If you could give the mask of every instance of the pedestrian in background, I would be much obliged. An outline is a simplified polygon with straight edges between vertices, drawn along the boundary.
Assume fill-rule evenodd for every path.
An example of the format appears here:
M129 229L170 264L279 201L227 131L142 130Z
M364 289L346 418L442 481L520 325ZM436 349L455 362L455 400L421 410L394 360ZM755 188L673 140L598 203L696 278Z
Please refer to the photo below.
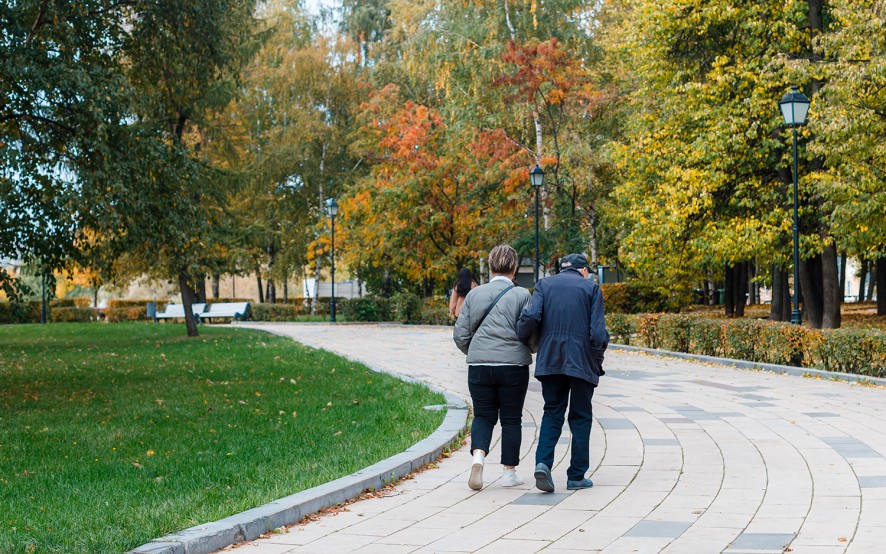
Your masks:
M477 287L477 283L473 278L471 271L467 268L462 268L458 274L456 283L451 292L449 308L450 317L454 319L458 317L467 295L473 288Z
M474 410L474 417L471 428L471 451L473 458L468 484L471 489L480 490L483 486L483 469L490 447L493 430L497 422L501 422L501 463L503 467L502 487L518 486L525 482L516 474L522 437L522 413L529 380L529 366L532 362L530 340L522 341L516 336L515 325L521 313L530 304L530 294L525 288L515 287L512 281L516 273L518 262L517 252L509 245L498 245L490 251L488 260L492 276L491 281L468 292L454 329L453 338L458 348L467 355L468 383Z
M594 482L585 475L589 468L590 435L592 422L592 396L603 372L602 365L609 338L605 325L603 299L598 285L588 279L590 272L587 258L581 254L570 254L561 259L560 273L540 280L535 287L530 306L523 311L517 323L516 331L521 340L528 340L536 332L538 336L538 352L536 357L535 376L541 383L544 407L536 454L535 485L542 491L554 492L555 488L551 472L554 460L554 451L560 437L568 406L568 421L572 436L570 465L567 470L567 490L576 490L592 487Z

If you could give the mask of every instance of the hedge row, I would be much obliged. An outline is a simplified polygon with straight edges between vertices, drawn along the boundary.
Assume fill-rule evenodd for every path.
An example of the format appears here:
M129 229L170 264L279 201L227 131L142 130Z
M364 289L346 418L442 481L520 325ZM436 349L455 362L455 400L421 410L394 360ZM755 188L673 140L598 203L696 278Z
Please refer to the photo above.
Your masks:
M448 300L442 297L424 298L408 293L401 293L390 298L376 297L369 297L349 299L337 298L336 303L337 320L356 322L398 322L414 324L448 324ZM256 321L268 321L272 322L293 321L310 314L310 298L305 300L282 304L255 303L250 305L250 319ZM315 314L323 316L330 313L329 298L320 298L317 303Z
M637 316L629 316L622 314L607 314L607 324L614 343L629 344L635 339L640 346L664 350L799 367L807 367L877 377L886 377L886 334L879 330L855 329L817 330L793 324L754 319L715 319L682 314L648 314Z

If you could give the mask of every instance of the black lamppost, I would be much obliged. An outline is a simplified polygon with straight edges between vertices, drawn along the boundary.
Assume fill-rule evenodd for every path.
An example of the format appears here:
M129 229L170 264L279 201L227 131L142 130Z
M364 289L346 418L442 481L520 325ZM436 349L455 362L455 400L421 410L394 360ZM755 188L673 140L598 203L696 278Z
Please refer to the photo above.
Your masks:
M331 279L332 283L330 303L330 322L336 322L335 305L335 221L338 211L338 204L334 198L328 198L326 201L326 211L331 220Z
M797 142L797 127L805 125L810 103L810 101L803 93L799 91L797 86L792 86L792 90L783 97L779 102L786 125L792 129L793 133L793 252L794 263L793 274L794 283L793 306L791 317L791 324L801 324L801 317L799 307L799 267L798 204L798 165Z
M532 186L535 190L535 251L534 276L534 282L538 283L539 255L539 193L540 189L543 184L545 174L542 168L537 163L530 173L530 181Z

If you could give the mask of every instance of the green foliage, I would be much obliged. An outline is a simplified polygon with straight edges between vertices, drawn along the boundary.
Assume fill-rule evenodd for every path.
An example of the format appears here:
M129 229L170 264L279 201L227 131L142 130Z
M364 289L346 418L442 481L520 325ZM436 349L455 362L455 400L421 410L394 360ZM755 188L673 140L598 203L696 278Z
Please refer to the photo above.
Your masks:
M348 321L363 322L383 322L392 321L394 317L394 306L392 300L380 297L366 297L364 298L356 298L337 301L337 307L341 313Z
M694 317L689 328L690 351L698 354L710 356L721 356L723 348L723 330L721 322L719 320L700 317Z
M33 301L25 303L5 302L0 302L0 324L40 323L41 305L40 301Z
M637 333L643 346L673 351L729 358L771 364L805 367L878 377L886 377L886 335L882 330L861 328L822 331L792 324L752 319L717 319L701 316L678 314L651 314L639 316ZM616 317L612 324L618 325Z
M201 340L183 338L180 325L128 324L71 324L0 328L0 374L4 385L0 397L0 472L2 476L0 553L59 552L70 554L125 552L160 536L201 523L217 520L345 476L400 452L432 433L442 420L444 412L422 410L421 406L445 403L439 393L371 371L360 364L262 332L204 325Z
M449 316L449 302L447 298L442 296L434 296L423 298L420 312L419 319L410 323L430 325L452 325L453 323Z
M148 320L146 308L137 306L129 306L131 307L107 308L103 310L106 320L111 323L142 321Z
M678 310L682 302L681 298L671 297L668 290L639 280L632 280L624 282L608 284L604 283L600 287L607 313L622 313L633 314L672 311Z
M422 306L425 300L413 293L407 292L400 292L392 297L394 304L394 320L404 323L415 323L421 321Z
M270 322L276 322L295 321L297 318L305 313L300 305L296 304L279 304L255 303L251 305L251 320L255 321Z
M690 351L691 339L692 339L691 330L694 318L690 316L675 314L676 315L664 314L658 320L657 325L658 343L660 348L666 350L685 353Z
M858 329L842 329L826 332L815 353L819 359L819 366L828 370L877 377L886 377L886 335L881 331Z
M81 322L93 322L98 320L100 316L100 310L90 307L57 307L52 309L50 319L53 322Z
M135 307L146 308L148 303L154 302L153 300L139 299L109 299L107 302L107 308L111 309L124 308L131 308ZM167 303L159 302L157 306L158 311L162 311Z
M637 331L637 318L623 313L611 313L607 311L605 315L606 326L611 336L611 341L618 344L629 345L632 337Z

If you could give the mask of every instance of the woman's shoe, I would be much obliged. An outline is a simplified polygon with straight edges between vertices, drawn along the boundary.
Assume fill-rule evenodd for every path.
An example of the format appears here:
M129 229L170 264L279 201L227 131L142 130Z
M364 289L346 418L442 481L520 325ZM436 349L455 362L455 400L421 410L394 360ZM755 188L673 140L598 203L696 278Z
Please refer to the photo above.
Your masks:
M481 450L477 450L474 454L474 458L468 483L469 487L474 490L481 490L483 486L483 477L482 477L484 462L484 456Z
M521 485L525 482L517 475L515 468L505 468L503 471L503 476L500 484L504 487L511 487Z

